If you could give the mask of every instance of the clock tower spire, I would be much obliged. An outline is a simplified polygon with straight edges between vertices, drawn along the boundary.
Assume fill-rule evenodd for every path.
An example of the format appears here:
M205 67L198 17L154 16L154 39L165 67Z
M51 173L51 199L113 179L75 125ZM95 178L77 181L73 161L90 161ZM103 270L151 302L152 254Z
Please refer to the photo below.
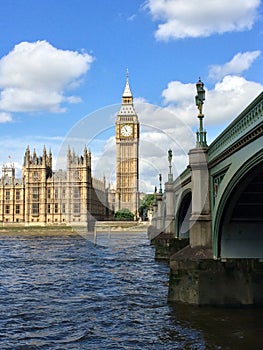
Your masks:
M127 68L126 75L126 83L124 91L122 97L122 104L133 104L133 98L131 90L129 85L129 81L128 70Z
M122 104L117 116L116 123L116 197L116 210L124 209L125 208L130 210L135 215L137 215L138 205L138 196L139 190L138 186L139 174L139 124L138 117L133 104L133 97L129 83L128 71L127 69L126 78L126 82L122 98Z

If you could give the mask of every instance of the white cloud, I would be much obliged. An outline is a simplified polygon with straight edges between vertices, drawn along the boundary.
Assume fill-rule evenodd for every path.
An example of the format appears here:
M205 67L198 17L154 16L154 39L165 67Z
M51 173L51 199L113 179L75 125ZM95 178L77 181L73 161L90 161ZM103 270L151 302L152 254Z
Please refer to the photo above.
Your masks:
M15 88L5 88L1 94L0 105L0 109L12 112L34 112L39 111L62 112L66 110L59 105L63 102L63 96L60 92L48 89L40 91L40 90L27 89L20 87Z
M0 112L0 123L12 122L10 121L12 121L12 117L10 113L2 112Z
M161 93L164 98L165 103L168 103L172 101L173 103L177 103L181 105L184 104L188 104L188 101L193 99L193 95L195 91L195 84L190 83L186 84L182 83L179 81L172 81L168 83L168 87Z
M147 0L145 6L150 12L154 20L164 22L158 25L158 29L155 34L157 39L166 41L170 39L178 39L190 37L206 37L216 33L222 33L234 31L240 31L249 30L252 28L257 16L257 11L260 4L260 0L237 0L230 2L227 0L217 0L202 2L194 0Z
M54 47L46 41L39 41L31 43L27 42L22 42L14 47L14 49L0 60L0 110L7 112L36 112L40 111L61 112L65 110L63 103L75 103L80 101L79 97L71 96L66 96L69 90L78 86L83 75L88 71L93 60L92 56L86 53L82 53L66 50L61 50Z
M133 14L127 18L127 20L132 22L133 21L135 20L136 16L136 14Z
M261 52L261 51L258 50L254 51L249 52L249 51L242 53L237 53L232 59L232 60L220 66L221 65L212 65L210 68L209 74L209 78L213 79L218 80L222 79L225 76L231 74L239 74L246 70L250 68L250 67L256 59L260 56Z
M206 112L209 117L209 121L207 121L210 125L228 122L232 121L240 113L246 108L248 104L252 102L257 95L263 91L263 85L252 81L249 81L242 77L236 76L225 76L222 81L216 84L213 90L209 91L207 97L207 101Z
M205 120L205 126L227 123L234 119L263 89L263 85L252 81L249 81L242 77L231 75L223 77L223 80L215 84L214 88L210 90L206 89L206 101L204 106ZM198 126L197 111L194 100L195 92L195 84L186 84L177 81L169 83L167 88L162 92L166 103L169 103L169 107L178 118L190 126ZM182 95L181 99L177 97ZM180 94L180 90L184 92Z
M164 98L164 103L168 104L169 110L175 114L179 120L184 121L187 125L192 126L196 123L195 115L197 114L194 100L196 92L195 84L189 83L185 84L179 81L172 81L168 83L167 89L163 90L162 95Z
M116 151L115 138L116 137L112 136L105 140L99 139L95 139L90 142L89 147L93 149L94 158L92 155L92 168L93 174L97 177L101 178L107 175L107 180L111 182L111 183L115 181L116 159Z

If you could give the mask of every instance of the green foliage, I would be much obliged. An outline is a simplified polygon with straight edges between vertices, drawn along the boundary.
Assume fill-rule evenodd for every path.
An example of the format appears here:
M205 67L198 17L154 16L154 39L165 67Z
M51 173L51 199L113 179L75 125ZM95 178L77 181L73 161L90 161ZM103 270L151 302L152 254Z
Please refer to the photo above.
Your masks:
M123 208L116 212L114 216L116 220L134 220L134 214L132 214L130 210L126 208Z
M139 214L142 219L145 220L147 219L147 215L148 211L152 205L155 199L155 194L146 194L142 200L141 199L139 210Z

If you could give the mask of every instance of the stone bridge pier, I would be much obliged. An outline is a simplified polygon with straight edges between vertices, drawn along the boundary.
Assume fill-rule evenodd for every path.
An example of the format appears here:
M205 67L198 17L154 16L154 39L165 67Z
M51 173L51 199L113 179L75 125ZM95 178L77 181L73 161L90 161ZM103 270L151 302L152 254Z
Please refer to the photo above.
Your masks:
M196 148L189 151L189 165L191 169L192 193L192 210L190 220L190 247L204 247L211 248L212 244L211 237L211 229L210 200L209 175L207 157L207 148Z

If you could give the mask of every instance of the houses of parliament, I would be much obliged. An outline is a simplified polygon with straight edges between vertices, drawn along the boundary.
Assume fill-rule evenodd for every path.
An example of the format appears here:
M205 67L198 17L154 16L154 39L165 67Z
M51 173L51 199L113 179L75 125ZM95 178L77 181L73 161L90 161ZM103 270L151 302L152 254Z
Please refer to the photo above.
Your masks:
M28 225L59 225L64 224L75 225L85 225L91 221L112 219L116 211L127 207L136 217L138 206L138 173L139 123L133 104L133 97L131 92L127 74L125 87L122 97L122 104L115 123L116 153L116 188L107 188L106 179L98 179L92 176L92 158L91 153L84 144L82 155L76 155L69 145L66 158L65 170L52 170L52 152L43 147L42 155L37 155L35 150L31 151L29 145L25 152L21 178L16 177L14 164L3 165L0 183L0 223L5 224L14 223Z

